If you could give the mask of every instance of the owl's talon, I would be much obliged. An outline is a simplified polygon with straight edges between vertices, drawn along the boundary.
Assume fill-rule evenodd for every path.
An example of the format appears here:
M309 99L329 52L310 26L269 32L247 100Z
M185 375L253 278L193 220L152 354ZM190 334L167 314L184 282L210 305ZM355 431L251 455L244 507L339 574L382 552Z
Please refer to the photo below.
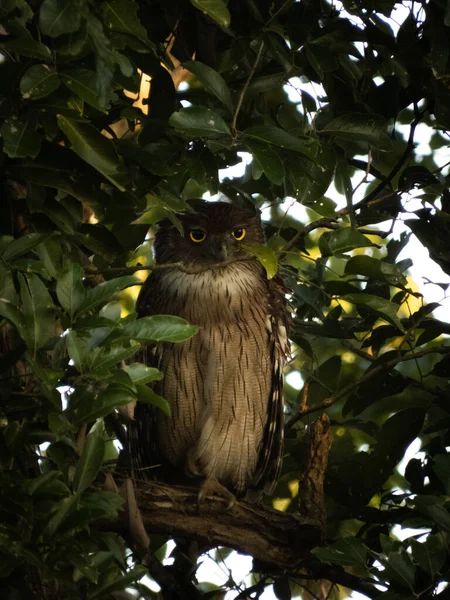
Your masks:
M206 479L200 486L197 497L197 508L198 512L201 512L201 505L205 498L213 496L218 496L228 501L227 503L226 510L230 510L233 506L237 498L224 486L214 479Z

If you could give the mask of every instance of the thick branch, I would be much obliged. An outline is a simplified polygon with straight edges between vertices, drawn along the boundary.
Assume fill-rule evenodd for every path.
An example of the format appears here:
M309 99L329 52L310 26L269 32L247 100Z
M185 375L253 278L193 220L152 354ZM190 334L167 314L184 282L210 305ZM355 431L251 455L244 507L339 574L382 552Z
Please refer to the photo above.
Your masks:
M257 506L238 501L228 510L222 498L207 498L203 502L199 513L197 509L198 489L179 486L171 486L159 482L143 483L136 482L136 496L145 529L150 532L165 534L169 536L195 539L202 545L231 547L242 553L253 556L258 562L273 568L282 569L293 568L306 558L310 550L320 544L323 532L319 524L307 518L289 514L263 506ZM125 526L119 522L107 523L108 530L114 529L126 536Z

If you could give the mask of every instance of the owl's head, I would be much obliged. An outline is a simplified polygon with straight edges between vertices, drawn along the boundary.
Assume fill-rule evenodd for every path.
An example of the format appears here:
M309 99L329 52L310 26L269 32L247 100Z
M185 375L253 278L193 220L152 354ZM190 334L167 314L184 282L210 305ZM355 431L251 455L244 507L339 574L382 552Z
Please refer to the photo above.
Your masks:
M215 202L195 201L192 206L196 212L178 216L183 228L182 235L178 230L168 219L162 221L155 239L155 258L157 263L183 262L188 263L208 263L231 262L249 256L239 244L264 244L264 236L259 217L248 210L236 207L224 202Z

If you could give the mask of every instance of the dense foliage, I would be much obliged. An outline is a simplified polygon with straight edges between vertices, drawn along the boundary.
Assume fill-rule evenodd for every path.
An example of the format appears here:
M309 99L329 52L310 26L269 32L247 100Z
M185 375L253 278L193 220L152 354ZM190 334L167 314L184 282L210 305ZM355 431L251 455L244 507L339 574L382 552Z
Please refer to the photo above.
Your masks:
M293 358L287 371L302 374L303 390L287 385L288 430L284 473L273 499L279 509L296 512L296 486L304 460L304 434L313 418L325 409L332 421L333 440L325 489L329 523L324 545L289 573L253 578L252 598L273 585L277 598L348 596L346 585L371 597L388 592L387 599L446 597L449 576L450 412L450 325L432 316L437 304L426 304L408 274L412 259L398 257L415 235L442 269L450 275L450 200L444 155L450 128L450 12L444 0L396 3L390 0L344 2L272 0L4 0L0 4L0 412L0 586L3 598L108 598L117 590L137 588L147 598L157 597L141 580L147 569L131 563L122 537L95 524L118 516L122 500L99 486L116 465L119 406L138 401L170 409L147 385L161 374L133 359L143 342L188 339L196 329L179 319L156 316L136 322L133 305L138 285L152 260L148 228L164 216L189 210L188 199L221 192L237 204L264 209L269 250L253 249L271 276L280 270L291 290ZM242 177L222 178L219 170L242 163L242 151L253 156ZM395 469L414 439L420 438L422 455L410 458L402 472ZM415 150L418 130L430 134L429 152L423 156ZM142 72L151 78L149 97L136 104ZM241 590L230 577L216 597L226 590ZM399 220L407 224L400 236L391 232ZM326 196L333 181L337 194ZM152 549L166 541L155 537Z

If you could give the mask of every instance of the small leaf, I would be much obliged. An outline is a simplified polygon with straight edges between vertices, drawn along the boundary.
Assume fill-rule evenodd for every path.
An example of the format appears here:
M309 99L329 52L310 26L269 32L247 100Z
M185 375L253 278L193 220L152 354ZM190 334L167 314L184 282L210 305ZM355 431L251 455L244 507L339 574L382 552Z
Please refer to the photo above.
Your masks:
M269 247L265 245L253 245L241 244L240 246L245 250L257 258L262 265L266 271L267 277L268 279L272 279L276 274L278 270L277 257L274 251Z
M76 68L72 69L68 69L60 73L61 78L64 84L79 97L90 105L99 110L105 111L106 107L101 105L98 98L97 85L97 74L93 71L81 68Z
M125 191L124 186L129 182L129 176L123 163L116 153L114 146L110 140L103 135L89 123L75 120L61 115L57 115L58 122L59 126L70 142L73 150L84 160L100 172L120 190Z
M83 302L79 308L79 312L87 312L91 310L96 306L104 302L120 291L126 288L140 283L140 280L134 276L125 276L117 278L105 282L87 291Z
M85 296L85 290L82 283L82 279L84 276L84 271L82 267L75 263L70 263L66 269L59 275L56 286L56 293L59 302L69 315L71 320L73 319L74 315L83 303Z
M407 279L399 269L394 265L369 256L361 255L352 257L346 264L345 269L345 274L360 274L376 280L385 281L390 284L404 287L407 283Z
M5 119L0 128L0 135L3 139L4 143L3 150L10 158L23 158L28 156L35 158L39 153L41 146L41 137L31 126L28 120L19 121L14 119Z
M309 158L311 160L315 160L314 154L311 149L311 141L298 138L280 128L270 125L258 125L245 130L242 134L243 139L250 138L260 142L269 143L287 150L298 152Z
M190 325L183 319L179 317L168 315L154 315L141 318L134 322L126 325L123 331L123 335L128 338L142 341L153 342L167 341L168 342L182 342L191 338L200 328L196 326Z
M312 549L312 553L322 561L342 566L353 566L367 569L367 548L361 539L357 538L351 538L347 537L341 539L329 546Z
M81 456L77 464L73 482L73 487L75 491L81 493L87 489L95 479L103 461L105 452L105 443L101 436L93 432L86 437Z
M32 356L51 338L54 333L54 326L53 303L50 295L44 283L37 275L31 274L25 276L18 274L21 292L22 308L25 319L26 331L26 342Z
M252 154L253 156L253 160L257 162L269 181L277 185L281 185L285 179L285 174L283 162L277 152L268 145L251 140L246 140L245 144Z
M51 37L56 37L63 34L73 33L79 29L81 20L81 15L78 9L78 5L71 0L44 0L39 11L39 26L43 34L47 35Z
M344 253L357 248L373 246L372 242L365 236L357 230L350 227L341 227L337 229L323 233L319 240L319 247L323 256L336 255Z
M27 253L49 237L49 234L32 233L16 239L6 246L4 250L0 254L3 260L9 261L17 258Z
M39 65L35 65L26 71L20 82L20 90L24 99L39 99L49 95L57 89L61 82L60 78L56 72L55 69L47 65L41 64Z
M137 385L137 398L139 402L151 405L156 407L160 409L166 416L171 417L171 411L170 404L162 397L154 392L151 388L144 385Z
M125 405L136 401L136 396L122 388L110 386L107 390L99 394L88 394L82 398L76 410L75 423L78 425L84 423L88 423L105 416L113 411L117 407Z
M96 586L95 591L89 595L89 600L97 600L95 599L111 596L111 592L115 590L123 590L130 584L138 581L148 573L148 569L142 566L138 566L129 571L124 575L120 574L116 578L112 577L108 577L103 585Z
M127 35L135 37L145 43L148 43L147 34L145 29L140 22L138 15L138 4L133 0L109 0L103 3L103 20L106 26L110 31L123 33Z
M177 130L189 136L208 137L208 136L231 135L229 127L222 118L215 112L209 108L193 107L186 107L172 114L169 120L169 124Z
M352 141L365 141L378 148L385 151L391 151L393 147L392 140L386 132L387 124L384 118L376 115L369 115L357 113L351 113L340 115L328 123L322 133L326 133L333 137L338 137Z
M0 298L0 316L10 321L12 325L16 328L20 337L26 342L27 334L26 325L24 316L18 307L14 303L9 300L4 298Z
M387 564L395 579L405 587L409 588L412 592L414 589L415 568L409 556L406 552L393 552L388 555L388 560Z
M56 511L48 523L46 528L46 532L49 537L52 537L65 520L74 512L76 511L79 506L80 500L79 494L75 494L68 497L62 499L56 506Z
M398 328L401 332L405 332L403 326L397 316L397 311L400 309L398 305L381 297L364 293L358 294L349 294L342 297L341 299L357 305L363 305L378 314L382 318Z
M69 355L69 358L73 361L74 365L80 373L83 373L85 364L85 359L87 351L86 348L86 343L75 331L71 331L67 334L66 339L67 350Z
M411 539L411 545L413 558L423 570L433 576L433 577L438 574L444 565L446 560L446 550L441 537L439 534L429 534L427 538L424 542L421 542Z
M146 384L153 381L160 381L163 377L163 373L156 368L147 366L141 363L134 363L124 366L123 368L130 377L132 381L136 384Z
M232 112L233 108L233 105L229 88L222 76L209 66L197 60L193 61L192 60L187 62L182 66L193 73L202 83L206 91L214 95Z
M5 50L9 53L14 53L31 58L35 58L44 61L48 61L52 56L50 50L47 46L40 42L27 37L20 37L15 39L0 43L0 48Z
M210 17L220 25L227 28L230 24L230 19L231 19L229 11L225 3L221 0L191 0L192 5L199 10L206 14Z

